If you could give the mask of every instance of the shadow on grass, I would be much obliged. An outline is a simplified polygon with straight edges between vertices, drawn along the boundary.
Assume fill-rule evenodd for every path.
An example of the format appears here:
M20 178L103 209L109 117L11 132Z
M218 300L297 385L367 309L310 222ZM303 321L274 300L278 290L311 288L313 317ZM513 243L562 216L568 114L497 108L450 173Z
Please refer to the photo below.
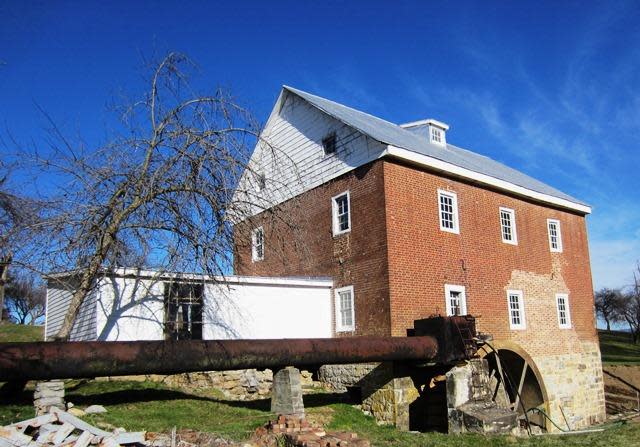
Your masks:
M86 394L81 394L82 386L78 386L71 390L67 395L68 400L72 400L78 406L94 404L98 398L101 405L117 405L147 402L158 402L178 400L189 400L222 404L232 407L270 412L270 398L245 401L228 400L189 393L178 390L149 388L143 389L131 389L101 392L97 391ZM354 403L347 393L311 393L303 396L304 404L307 408L319 407L337 403ZM32 394L24 393L19 397L26 402L31 402Z
M600 329L599 334L602 356L603 361L618 362L640 363L640 345L634 344L630 333L612 331L608 332Z

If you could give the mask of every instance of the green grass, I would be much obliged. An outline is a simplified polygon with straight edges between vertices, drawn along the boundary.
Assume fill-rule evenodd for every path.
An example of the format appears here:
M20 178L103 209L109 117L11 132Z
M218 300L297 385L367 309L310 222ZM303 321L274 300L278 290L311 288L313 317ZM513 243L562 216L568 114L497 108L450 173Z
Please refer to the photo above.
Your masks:
M265 423L272 415L268 410L268 401L250 403L222 401L213 393L190 394L177 389L173 389L156 382L97 381L66 384L66 400L81 408L94 404L103 405L109 412L97 415L88 415L82 418L98 426L106 424L116 427L123 427L130 431L148 431L169 432L174 426L178 428L190 428L208 432L214 432L231 439L247 439L257 427ZM33 390L27 390L11 403L0 403L0 426L6 424L33 417L32 396Z
M186 428L215 433L228 439L247 440L255 429L274 416L268 411L269 401L240 402L224 401L216 393L200 393L196 395L154 382L92 381L88 382L71 382L67 384L66 399L81 408L94 404L104 405L108 412L104 414L84 416L86 421L102 427L123 427L131 431L144 430L148 431L169 432L174 426L180 429ZM541 446L546 447L587 445L591 447L604 446L611 447L640 445L640 424L634 423L609 425L605 432L581 435L533 437L528 439L509 436L449 435L437 433L406 433L389 426L379 426L372 417L366 416L358 409L347 403L340 403L341 397L325 393L305 395L305 406L310 419L324 421L329 429L355 431L362 438L369 439L374 446L440 446L444 447L489 446ZM32 389L24 392L10 403L4 401L0 402L0 426L33 416Z
M44 330L44 326L19 325L7 322L0 322L0 342L20 342L43 341Z
M346 404L335 404L330 406L334 411L332 420L329 425L329 429L356 431L360 437L369 439L372 445L382 447L391 446L402 447L419 446L458 447L493 446L491 447L512 446L524 447L535 446L547 447L564 446L618 447L635 446L640 445L640 424L636 423L616 424L607 425L605 432L558 436L550 435L527 438L520 438L505 435L497 436L486 436L473 434L457 435L450 435L438 433L414 433L402 432L390 426L379 426L372 417L366 416L358 409Z
M634 344L629 333L614 331L608 332L605 330L599 330L600 345L603 363L612 364L617 364L640 365L640 344Z

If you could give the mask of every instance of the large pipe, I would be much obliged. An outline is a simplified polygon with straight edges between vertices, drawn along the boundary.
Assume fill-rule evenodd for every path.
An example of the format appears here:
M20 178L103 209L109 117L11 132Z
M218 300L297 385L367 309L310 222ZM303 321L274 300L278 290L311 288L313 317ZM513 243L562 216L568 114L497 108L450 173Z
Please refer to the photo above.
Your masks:
M0 343L0 381L37 380L147 374L170 374L201 371L215 371L254 368L262 369L289 366L314 366L328 364L376 362L385 361L423 361L434 359L438 353L438 342L431 336L410 337L354 337L323 339L218 340L106 342L48 342L26 343Z

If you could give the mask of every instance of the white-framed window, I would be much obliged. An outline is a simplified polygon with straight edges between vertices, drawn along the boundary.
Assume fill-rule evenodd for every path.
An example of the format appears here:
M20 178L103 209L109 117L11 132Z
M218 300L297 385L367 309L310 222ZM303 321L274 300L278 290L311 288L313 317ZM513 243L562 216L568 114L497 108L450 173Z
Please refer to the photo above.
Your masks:
M333 235L336 236L351 231L350 205L350 195L348 190L332 198L332 219Z
M526 329L526 325L524 305L523 292L519 290L507 290L507 298L509 314L510 327L511 329L520 330Z
M456 193L450 191L438 190L438 202L439 210L440 230L455 233L459 233L459 223L457 199Z
M563 252L562 239L560 225L560 221L555 219L547 219L548 233L549 243L551 252Z
M263 227L258 227L252 231L252 261L255 262L260 261L264 259L264 232Z
M510 244L517 245L517 236L515 216L515 211L512 209L502 207L501 206L499 210L500 214L500 219L502 242Z
M445 290L446 310L447 316L460 315L467 315L466 297L465 286L445 284Z
M430 134L431 142L442 145L443 143L443 131L437 127L431 126L430 129Z
M569 301L568 294L562 293L557 293L556 296L556 302L558 319L558 323L560 328L571 328L571 321L569 305Z
M335 308L336 328L336 332L354 331L355 329L354 289L353 286L345 286L347 287L342 287L335 290Z

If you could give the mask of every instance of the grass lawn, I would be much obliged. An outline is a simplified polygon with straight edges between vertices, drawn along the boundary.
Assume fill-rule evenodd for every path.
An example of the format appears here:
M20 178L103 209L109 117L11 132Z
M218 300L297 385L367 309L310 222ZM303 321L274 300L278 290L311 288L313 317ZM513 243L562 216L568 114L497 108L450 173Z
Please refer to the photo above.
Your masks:
M215 433L228 439L247 440L256 428L274 416L269 412L269 401L239 402L227 401L214 391L194 393L168 387L157 382L109 382L101 381L79 382L67 383L66 400L82 408L92 404L101 404L109 410L105 414L86 416L85 420L99 426L123 427L132 431L139 430L169 432L174 427ZM605 432L577 435L518 438L510 436L450 435L435 433L409 433L398 431L393 427L377 425L374 419L365 415L337 395L319 393L305 396L305 408L310 419L321 422L330 429L355 431L362 437L370 440L373 446L461 446L565 446L616 447L640 445L640 424L632 422L607 425ZM599 331L603 362L608 363L640 365L640 346L632 344L629 335L624 333ZM12 399L0 398L0 426L33 416L32 398L33 388ZM21 326L4 323L0 325L0 342L42 340L42 327Z
M20 325L4 322L0 322L0 342L20 342L43 341L44 330L44 326Z
M123 427L130 431L152 431L169 432L173 427L182 428L190 428L208 432L214 432L231 439L247 439L257 427L263 424L272 416L263 401L255 403L239 403L220 400L215 393L201 393L194 395L153 382L117 381L113 382L99 381L67 383L65 400L81 408L94 404L103 405L109 412L97 415L88 415L82 418L95 425L102 426L109 424L115 427ZM0 426L32 417L34 413L32 403L33 389L24 392L11 403L0 403Z
M85 420L99 426L106 424L135 431L140 430L168 432L175 426L179 429L186 428L216 433L228 439L241 440L248 439L254 430L273 416L268 410L270 401L238 402L224 401L215 394L200 393L196 395L170 388L156 382L110 382L92 381L83 383L71 382L67 388L67 400L82 408L95 403L105 406L109 412L105 414L86 416ZM504 436L461 435L455 436L436 433L406 433L387 426L378 426L373 418L366 416L358 409L347 403L340 403L341 397L331 394L319 393L305 396L305 406L310 419L323 422L331 429L355 431L362 437L370 440L374 446L461 446L578 446L582 445L616 447L640 445L640 423L631 423L610 425L605 432L581 435L535 437L527 439ZM12 403L0 402L0 425L31 417L34 413L31 404L32 390L25 392Z
M633 344L630 333L614 331L608 332L605 330L598 330L600 345L603 363L612 364L617 364L640 365L640 344Z

